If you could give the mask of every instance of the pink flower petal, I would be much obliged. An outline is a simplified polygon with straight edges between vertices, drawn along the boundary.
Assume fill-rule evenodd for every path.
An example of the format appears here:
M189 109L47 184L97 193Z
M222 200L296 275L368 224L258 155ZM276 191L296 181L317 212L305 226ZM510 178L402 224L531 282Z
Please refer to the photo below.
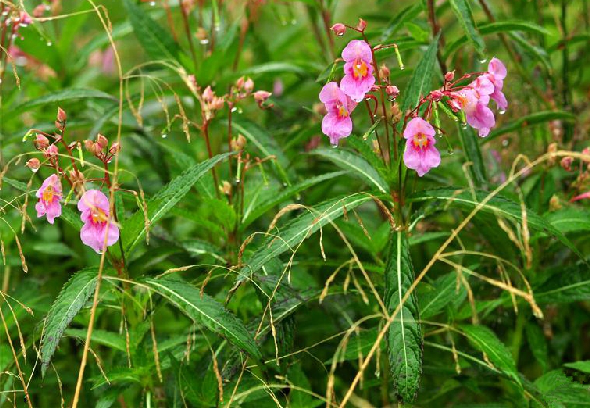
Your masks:
M368 43L362 40L351 40L347 45L342 52L342 58L347 62L352 61L358 58L362 59L364 61L368 64L372 64L372 55L371 48Z

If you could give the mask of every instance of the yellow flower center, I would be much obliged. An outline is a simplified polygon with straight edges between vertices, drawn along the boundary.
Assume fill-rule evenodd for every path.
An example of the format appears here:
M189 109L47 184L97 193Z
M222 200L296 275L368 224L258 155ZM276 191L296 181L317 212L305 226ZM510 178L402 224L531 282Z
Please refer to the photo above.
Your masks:
M48 186L43 192L42 196L42 200L46 202L51 202L53 199L54 195L54 191L52 186Z
M428 137L424 134L420 132L415 135L414 134L413 141L415 148L420 149L424 149L428 147L429 145L429 141Z
M92 208L91 213L91 217L93 222L96 223L102 223L107 221L107 217L105 213L102 209L98 208Z
M339 105L338 110L338 117L341 118L345 118L349 116L349 112L348 111L344 105Z
M353 68L353 75L355 79L363 78L367 76L368 74L368 67L365 62L361 59L357 58L354 63Z

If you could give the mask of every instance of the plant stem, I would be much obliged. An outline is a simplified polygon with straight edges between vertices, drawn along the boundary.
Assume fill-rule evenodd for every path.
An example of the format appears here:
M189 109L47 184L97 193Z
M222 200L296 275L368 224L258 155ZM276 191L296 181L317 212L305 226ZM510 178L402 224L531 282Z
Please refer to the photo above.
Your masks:
M190 24L189 22L188 15L184 6L184 0L180 0L180 8L183 20L183 24L185 31L186 36L188 41L191 54L193 61L194 69L196 70L198 65L197 64L197 60L195 48L191 36Z
M435 39L441 31L441 29L437 22L435 13L434 0L428 0L427 2L429 21L432 28L433 36ZM437 59L443 75L448 71L445 63L442 57L441 49L444 45L444 38L441 32L439 39L439 45L437 48Z

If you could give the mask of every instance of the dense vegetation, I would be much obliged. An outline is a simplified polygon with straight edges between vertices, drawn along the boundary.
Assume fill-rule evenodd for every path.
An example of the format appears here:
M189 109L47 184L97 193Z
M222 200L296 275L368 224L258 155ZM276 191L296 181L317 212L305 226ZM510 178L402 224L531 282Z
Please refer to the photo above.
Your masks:
M0 406L57 407L349 407L579 407L590 406L590 155L588 106L590 18L587 0L153 0L2 0L0 18L0 170L2 281L0 304Z

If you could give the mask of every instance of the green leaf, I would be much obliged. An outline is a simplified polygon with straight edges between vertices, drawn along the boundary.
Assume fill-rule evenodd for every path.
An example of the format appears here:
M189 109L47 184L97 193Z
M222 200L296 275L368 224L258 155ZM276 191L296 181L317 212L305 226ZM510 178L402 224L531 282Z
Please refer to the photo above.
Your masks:
M368 182L372 186L377 188L382 193L387 194L389 191L389 187L387 183L373 167L364 159L358 155L350 151L343 149L337 149L331 148L329 149L323 148L312 150L311 154L317 155L329 159L342 169L351 171L351 174L356 176L361 179Z
M407 87L401 95L403 99L401 103L401 112L404 113L409 109L414 108L418 103L420 99L430 88L432 75L434 68L438 47L439 35L431 41L431 43L423 55L415 69L413 74Z
M479 144L479 138L471 127L464 128L464 127L458 124L459 133L464 152L467 160L472 163L469 167L474 183L480 184L487 183L487 177L486 170Z
M546 371L548 364L547 343L543 331L539 326L539 325L533 322L534 323L528 323L525 327L525 332L529 348L535 358L539 363L543 371Z
M41 367L42 375L44 376L51 359L64 332L68 325L84 305L95 290L98 271L99 270L95 267L82 270L75 274L63 287L60 293L51 307L45 320L45 325L41 342L40 350L41 354Z
M391 371L395 392L399 399L406 404L414 401L419 387L422 369L422 352L423 340L418 307L417 296L413 293L403 304L395 320L389 328L387 335L387 346ZM391 233L389 252L385 273L385 296L386 306L390 315L400 305L405 294L414 281L415 276L409 251L409 247L406 233L401 231Z
M549 404L549 408L557 408L590 406L590 390L587 385L583 385L575 382L564 374L562 370L555 370L545 374L534 382Z
M274 195L270 198L261 202L252 202L254 209L249 206L244 210L244 219L240 226L243 229L249 225L261 216L291 197L321 182L338 177L348 173L343 171L324 174L319 176L308 178L297 184L291 186Z
M423 9L422 5L418 1L416 3L405 8L401 12L397 13L391 20L386 27L382 32L379 42L383 44L388 43L392 41L397 31L402 27L404 23L412 20L418 16Z
M556 268L555 274L538 288L534 288L534 295L536 302L540 304L549 303L569 303L579 301L590 300L590 271L587 265L582 264L570 267L560 267Z
M564 364L564 366L570 368L586 373L590 374L590 361L579 361L575 362L569 363Z
M521 384L520 378L514 361L510 352L498 338L494 332L487 327L481 326L464 325L459 328L466 336L474 347L485 353L491 363L500 371L512 378L516 383Z
M465 294L465 288L462 284L457 288L457 275L455 272L451 272L437 279L433 284L434 288L432 291L426 293L419 298L420 312L422 319L427 319L438 314L446 305Z
M124 0L123 2L126 9L128 17L137 38L149 57L155 60L170 60L180 62L186 62L186 57L181 58L182 53L179 46L169 33L151 18L147 12L141 7L131 0Z
M408 199L410 201L422 201L434 199L442 200L451 202L457 206L471 210L477 206L484 200L489 193L481 191L474 191L475 198L470 191L463 190L443 189L421 191ZM480 208L480 212L493 214L497 216L502 216L522 222L522 210L519 204L503 197L495 196ZM527 212L527 221L529 228L540 230L545 232L555 237L581 258L584 258L576 246L559 231L537 214L529 209Z
M529 32L534 34L547 35L548 31L543 27L533 23L525 21L497 21L499 22L488 23L479 25L478 27L480 35L486 35L498 33L523 32ZM461 46L469 41L467 34L452 43L446 47L446 52L444 56L445 59L454 54Z
M242 322L220 304L207 294L203 294L196 288L192 285L176 277L167 277L160 279L149 278L144 281L149 287L167 299L174 304L184 313L195 322L202 324L215 333L222 335L235 345L248 353L257 359L261 359L261 354L252 336L248 331Z
M554 227L563 233L576 232L585 232L590 231L590 212L584 209L572 208L565 208L560 210L546 214L544 218Z
M90 342L100 344L109 348L116 350L126 352L126 347L125 338L118 333L108 331L99 329L93 329ZM68 336L74 337L82 341L85 341L87 333L87 329L67 329L64 333Z
M262 157L267 157L274 156L273 163L283 181L289 184L289 178L285 169L289 167L289 161L270 134L264 129L253 122L243 119L236 118L232 124L236 132L242 134L262 155Z
M230 156L232 153L225 153L214 157L201 163L196 164L186 170L181 174L175 178L161 190L147 203L148 211L148 219L151 225L157 222L181 200L190 190L193 185L205 174L218 163ZM123 237L123 245L125 252L131 251L141 240L145 236L146 228L143 210L139 210L122 224ZM116 253L116 245L110 248Z
M251 275L259 270L269 261L277 257L289 249L293 250L297 248L299 244L330 222L342 216L346 210L351 210L368 201L371 200L371 196L366 194L359 193L326 201L307 211L302 215L298 217L276 231L264 241L248 260L244 266L239 272L236 284L236 286L249 279Z
M561 120L570 123L576 122L576 116L569 112L563 111L542 111L521 117L513 121L509 124L500 128L493 130L487 137L482 140L482 143L486 143L498 137L508 133L517 131L533 125L550 122L556 120Z
M485 45L478 31L474 21L471 8L467 0L451 0L450 3L453 10L466 33L467 38L473 43L476 51L480 56L484 54Z
M25 102L13 108L10 112L18 112L20 113L26 111L45 105L57 105L57 104L69 101L78 101L84 99L105 99L114 102L118 101L114 97L101 91L90 89L66 89L66 90L54 92ZM55 112L57 115L57 107L55 107Z

